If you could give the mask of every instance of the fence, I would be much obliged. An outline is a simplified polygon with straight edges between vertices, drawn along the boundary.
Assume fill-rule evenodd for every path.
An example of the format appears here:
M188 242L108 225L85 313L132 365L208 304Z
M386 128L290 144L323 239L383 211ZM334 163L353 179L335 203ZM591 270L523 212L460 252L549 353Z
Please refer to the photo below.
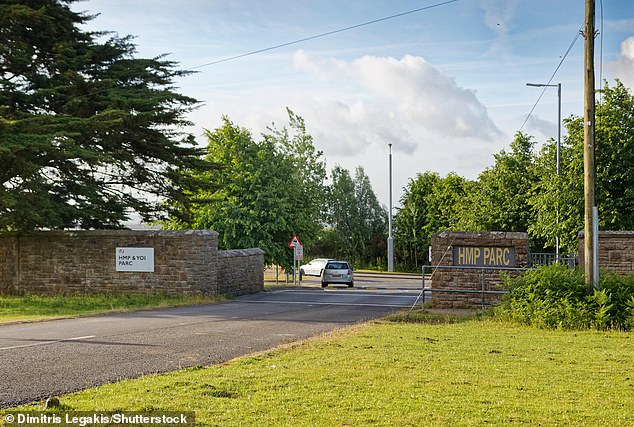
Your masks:
M577 254L571 253L566 256L560 256L558 260L555 253L530 253L530 265L534 267L541 266L547 266L556 263L569 266L567 268L574 269L578 263L578 259Z
M431 295L433 292L463 294L481 294L480 303L482 308L486 307L486 295L502 295L506 293L506 290L502 290L488 289L487 282L487 272L496 271L506 271L517 272L530 270L533 268L499 267L475 266L438 266L424 265L422 268L422 288L421 292L423 308L425 303L426 294L428 291ZM432 273L432 278L434 272L439 269L444 270L473 270L481 272L481 289L434 288L425 286L425 272L428 268Z

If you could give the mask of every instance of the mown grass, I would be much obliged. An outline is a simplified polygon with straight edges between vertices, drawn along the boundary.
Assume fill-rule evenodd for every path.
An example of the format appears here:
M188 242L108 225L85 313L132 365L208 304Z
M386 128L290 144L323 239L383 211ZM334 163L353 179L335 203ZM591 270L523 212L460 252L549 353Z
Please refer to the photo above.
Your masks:
M486 319L468 319L440 322L438 316L420 316L418 324L382 321L354 327L273 351L238 359L220 366L194 368L163 375L153 375L96 388L61 398L63 410L195 410L197 426L365 426L593 425L634 426L634 353L630 333L620 332L540 330Z
M202 296L141 295L137 296L113 295L79 296L46 296L25 295L21 296L0 296L0 323L23 321L32 321L63 317L71 317L111 312L131 311L141 309L157 308L208 303L216 302L218 298Z

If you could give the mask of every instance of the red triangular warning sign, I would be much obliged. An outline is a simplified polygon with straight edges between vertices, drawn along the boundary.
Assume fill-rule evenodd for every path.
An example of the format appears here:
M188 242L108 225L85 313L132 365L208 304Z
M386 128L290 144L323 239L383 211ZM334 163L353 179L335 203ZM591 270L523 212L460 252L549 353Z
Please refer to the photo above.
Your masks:
M297 246L301 246L300 240L299 240L298 236L294 234L293 238L291 240L288 245L289 248L293 248Z

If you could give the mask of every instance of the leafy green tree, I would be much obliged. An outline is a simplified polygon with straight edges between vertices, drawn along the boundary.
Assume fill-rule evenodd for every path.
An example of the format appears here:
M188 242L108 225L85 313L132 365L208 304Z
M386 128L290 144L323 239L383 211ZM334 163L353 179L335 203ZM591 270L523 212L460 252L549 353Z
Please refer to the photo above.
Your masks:
M331 174L331 184L328 188L325 219L328 226L324 229L318 249L321 254L333 257L348 259L356 265L374 266L381 263L381 259L386 256L387 214L385 208L381 206L371 185L369 178L362 167L356 167L354 179L348 170L336 165Z
M372 187L369 177L366 175L363 167L360 166L355 169L355 176L354 181L357 206L362 225L361 234L363 246L360 256L364 263L368 265L375 263L379 266L386 264L380 260L386 257L387 251L388 217L388 213L385 207L380 204Z
M293 234L302 235L301 241L307 250L314 244L322 227L322 216L325 188L324 182L327 174L323 152L315 148L313 138L307 131L304 119L287 108L289 126L278 129L272 126L268 129L269 133L262 135L266 141L271 141L279 147L283 155L290 161L292 170L286 175L287 183L285 188L287 197L293 204L289 212L292 216L289 222L293 227Z
M467 231L527 231L534 215L532 207L529 200L538 180L534 165L534 156L532 152L535 143L531 137L519 132L512 143L510 153L503 150L494 156L495 164L480 174L476 183L469 191L466 198L462 200L455 228Z
M457 213L459 206L468 194L470 194L469 190L473 185L473 183L453 172L451 172L444 177L439 179L432 188L432 191L426 196L428 208L427 215L427 220L423 230L425 234L431 237L431 234L447 229L455 229L458 220Z
M406 268L417 268L423 263L429 263L427 247L428 248L432 234L441 230L455 228L457 217L456 210L465 196L467 188L471 185L469 181L452 172L445 177L441 177L438 173L426 172L410 180L401 199L401 206L395 217L395 242L397 261Z
M214 229L219 232L219 248L224 249L259 247L266 251L265 258L266 263L288 266L293 257L287 245L293 235L297 233L307 250L312 246L321 227L320 216L324 190L325 167L321 152L315 150L310 136L306 132L304 120L289 110L290 130L270 128L260 141L256 141L247 129L239 127L224 116L222 125L213 131L205 131L209 142L207 160L219 167L204 174L202 178L216 185L216 189L209 192L193 192L188 196L194 200L207 200L206 204L192 209L188 220L181 216L172 217L172 221L165 223L168 228Z
M634 162L634 96L618 80L613 88L606 84L602 90L603 97L597 102L595 135L596 143L596 169L597 200L599 208L599 225L601 229L614 230L634 230L634 173L632 169ZM564 121L568 132L561 145L561 174L558 178L555 172L556 143L552 140L542 149L536 163L539 177L539 189L530 200L536 216L530 228L533 235L544 239L550 247L554 244L554 236L559 233L563 250L575 251L577 247L577 234L583 227L583 207L584 203L583 184L583 117L572 116ZM555 206L559 207L559 229L556 228L555 213Z
M567 134L562 140L560 152L560 176L556 172L556 141L550 140L543 146L535 160L535 167L536 173L539 178L535 190L529 200L534 214L528 230L532 239L542 243L543 249L551 249L555 247L557 236L560 240L560 249L562 253L569 252L577 252L577 237L579 230L583 229L583 146L573 147L573 142ZM537 249L541 249L539 245L535 245ZM569 119L564 122L569 124Z
M606 84L602 90L602 96L597 104L596 113L596 162L598 186L597 201L599 206L600 226L610 230L634 230L634 171L632 167L634 163L634 96L618 79L614 87L610 87ZM580 118L575 121L576 126L569 127L569 132L575 140L581 139L583 133L577 125L583 120Z
M164 202L181 198L184 190L203 184L192 180L192 175L180 174L181 169L200 169L206 167L192 137L178 130L187 123L184 116L198 103L195 99L178 94L173 87L174 80L189 73L176 69L176 64L161 57L146 59L134 58L135 48L130 38L82 31L79 27L93 17L73 12L68 5L74 0L6 0L0 3L0 158L0 230L24 230L40 228L118 228L134 210L148 220L160 214Z
M355 185L351 176L348 170L337 165L331 172L331 184L327 187L326 220L328 226L326 230L330 235L330 240L333 247L325 249L329 257L342 258L350 258L351 262L357 262L358 260L352 258L359 250L358 246L360 242L356 235L357 232L360 228L359 210L355 193Z
M395 254L397 262L411 268L412 266L416 268L427 259L427 248L429 244L429 233L423 229L427 226L427 215L429 208L426 196L432 193L434 187L441 178L438 173L426 172L417 174L416 178L410 180L405 188L400 201L402 207L398 209L394 218L395 232Z

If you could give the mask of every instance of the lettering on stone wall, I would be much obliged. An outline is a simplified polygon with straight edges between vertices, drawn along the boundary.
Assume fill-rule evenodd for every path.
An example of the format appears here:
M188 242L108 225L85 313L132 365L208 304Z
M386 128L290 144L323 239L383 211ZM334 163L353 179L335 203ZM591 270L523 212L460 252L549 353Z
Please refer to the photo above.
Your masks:
M486 247L464 246L453 246L453 265L458 266L474 266L507 267L516 267L515 251L515 247Z
M116 271L127 272L154 272L154 248L131 248L117 247L115 256L116 264Z

